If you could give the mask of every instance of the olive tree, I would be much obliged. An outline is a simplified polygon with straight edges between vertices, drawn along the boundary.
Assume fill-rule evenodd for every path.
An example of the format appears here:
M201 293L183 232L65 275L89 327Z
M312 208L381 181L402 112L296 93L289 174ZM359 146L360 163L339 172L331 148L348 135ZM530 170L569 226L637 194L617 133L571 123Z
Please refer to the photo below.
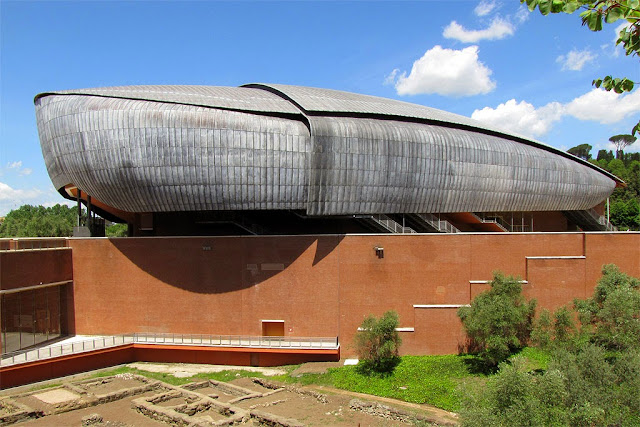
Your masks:
M527 344L532 328L533 319L535 314L536 300L527 301L522 294L522 287L519 278L504 275L496 271L493 279L490 283L491 288L475 297L469 306L460 308L457 313L471 342L471 347L476 349L481 360L489 366L496 366Z
M401 339L396 329L399 324L399 315L394 311L386 311L380 319L370 315L364 319L355 338L355 344L357 353L360 359L360 366L364 371L389 372L396 366L399 361L399 347L401 343Z

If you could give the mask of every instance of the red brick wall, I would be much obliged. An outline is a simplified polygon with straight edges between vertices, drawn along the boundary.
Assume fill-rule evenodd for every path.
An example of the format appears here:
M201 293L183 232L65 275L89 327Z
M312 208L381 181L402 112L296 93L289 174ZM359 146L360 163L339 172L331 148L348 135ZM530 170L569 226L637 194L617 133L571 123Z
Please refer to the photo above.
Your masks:
M0 290L8 290L37 285L72 280L72 256L70 248L62 249L23 250L17 251L0 251Z
M365 316L393 309L399 312L401 327L414 328L414 332L402 332L404 354L456 353L465 340L454 308L414 308L414 305L464 305L486 285L469 283L491 279L494 269L516 275L529 282L524 287L527 295L538 299L540 307L552 308L591 295L603 264L616 263L627 273L640 277L640 233L580 233L516 234L492 233L488 234L300 236L89 239L72 239L69 243L73 250L75 325L77 334L115 334L129 332L153 332L261 335L261 320L285 320L285 336L340 336L343 357L354 354L351 345L355 331ZM384 258L378 259L375 246L384 247Z

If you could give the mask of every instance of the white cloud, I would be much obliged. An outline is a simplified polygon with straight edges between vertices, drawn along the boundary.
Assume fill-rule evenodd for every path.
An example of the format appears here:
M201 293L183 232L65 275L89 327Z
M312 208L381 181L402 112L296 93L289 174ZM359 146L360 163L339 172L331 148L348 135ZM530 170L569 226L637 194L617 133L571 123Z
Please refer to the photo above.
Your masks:
M504 128L513 132L533 137L544 135L550 130L553 123L562 117L562 105L556 102L550 103L543 107L537 109L531 104L524 101L517 102L514 98L502 104L498 105L495 109L488 107L473 112L471 118L499 128Z
M4 174L2 169L9 171L13 173L17 173L20 176L24 176L29 175L34 171L30 168L23 168L22 165L22 161L12 161L14 162L9 162L7 163L5 168L0 168L0 177Z
M640 112L640 91L636 91L626 95L622 95L600 89L595 89L565 104L553 102L538 108L525 101L518 102L512 99L494 108L488 107L473 112L471 118L493 126L532 137L539 137L550 131L554 123L560 120L566 115L585 121L594 121L604 124L610 124L618 122L632 114Z
M496 6L496 1L482 0L476 7L473 12L478 16L483 17L481 16L486 16L494 10Z
M385 78L384 83L384 85L390 85L395 84L395 82L400 72L401 71L397 68L396 68Z
M516 13L515 16L516 21L521 24L528 20L530 16L530 12L526 6L520 6L520 7Z
M15 189L0 181L0 215L6 215L10 210L15 209L24 204L32 204L36 202L36 200L44 194L41 190L35 188L27 190L19 189Z
M587 63L593 61L596 57L596 55L587 49L579 51L580 50L573 49L566 55L561 55L557 57L556 61L562 65L562 70L580 71Z
M14 189L8 185L4 183L0 182L0 201L9 200L26 200L35 198L41 195L42 191L37 189L25 190L18 189Z
M609 124L617 122L632 114L640 112L640 91L637 90L627 94L618 94L612 91L608 92L601 89L594 89L589 92L575 99L566 105L566 113L575 117L581 120L595 121L604 124Z
M476 43L481 40L498 40L514 34L515 27L509 22L497 17L492 22L489 27L483 30L468 30L466 29L455 21L453 21L444 29L443 34L444 38L455 39L465 43Z
M478 60L478 46L471 46L461 50L444 49L438 45L427 51L420 59L415 61L409 76L404 72L400 73L397 69L393 70L386 80L390 82L395 81L395 87L398 95L435 94L457 96L469 96L491 92L496 86L495 82L490 79L492 72L488 67Z

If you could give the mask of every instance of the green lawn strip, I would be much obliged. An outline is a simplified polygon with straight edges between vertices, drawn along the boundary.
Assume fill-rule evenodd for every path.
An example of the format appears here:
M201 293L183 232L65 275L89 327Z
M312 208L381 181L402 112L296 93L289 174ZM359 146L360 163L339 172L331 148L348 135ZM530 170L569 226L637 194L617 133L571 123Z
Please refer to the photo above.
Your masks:
M524 356L527 360L527 366L528 370L533 371L542 371L546 370L551 359L551 353L548 351L534 347L527 347L518 353L519 356Z
M29 391L30 392L47 389L50 388L58 387L63 385L63 383L59 382L53 382L51 383L41 384L30 388Z
M165 373L151 372L128 367L129 366L122 366L114 369L102 371L92 375L92 378L106 377L124 373L129 373L143 376L152 379L158 380L176 386L188 383L194 381L190 378L178 378L170 374Z
M225 370L225 371L202 373L197 374L189 379L192 381L196 381L201 380L210 379L223 382L229 382L235 379L246 377L250 378L255 377L265 377L262 373L244 370Z
M475 376L470 371L470 366L468 362L473 356L444 355L446 356L404 356L391 375L364 375L358 372L357 367L352 366L330 369L328 374L316 376L312 379L324 382L330 379L334 387L347 390L384 397L389 397L415 403L427 403L451 411L457 411L459 404L456 389L460 382L465 378ZM304 375L301 379L307 380Z
M475 358L469 355L445 355L441 356L404 356L390 375L366 375L359 372L356 366L346 366L330 369L326 374L306 374L296 377L290 376L297 366L284 367L288 374L266 377L275 381L305 385L323 385L366 394L394 398L413 403L425 403L454 412L459 409L459 397L456 389L463 381L486 382L487 376L474 370ZM264 377L262 373L242 370L229 370L218 372L201 373L187 378L177 378L170 374L150 372L125 366L97 373L93 377L101 377L115 375L121 373L133 373L174 385L180 385L190 382L210 379L227 382L244 377ZM535 348L525 348L518 354L526 357L530 370L546 370L550 357L548 352Z

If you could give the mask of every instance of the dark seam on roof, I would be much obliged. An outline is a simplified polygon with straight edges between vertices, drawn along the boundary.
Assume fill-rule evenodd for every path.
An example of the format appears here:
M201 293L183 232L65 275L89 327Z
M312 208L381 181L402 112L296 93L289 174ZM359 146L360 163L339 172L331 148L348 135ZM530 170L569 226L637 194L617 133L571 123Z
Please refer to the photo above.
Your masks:
M270 86L263 84L247 84L239 87L262 89L280 96L290 102L298 108L306 115L310 117L318 116L325 117L359 118L407 122L421 124L438 125L444 127L469 131L510 140L516 142L543 150L563 157L589 167L595 171L599 172L625 187L627 185L623 180L611 173L585 160L566 152L547 145L541 144L531 140L476 126L433 119L428 119L403 115L398 115L374 113L367 113L343 111L329 111L317 110L309 111L305 109L298 103L286 94L279 90Z
M139 101L144 101L154 103L178 105L190 106L227 111L238 112L255 115L282 118L302 122L308 128L309 128L306 117L301 113L291 113L274 111L256 110L246 110L237 108L214 106L195 103L189 103L173 101L154 100L138 97L111 95L107 95L83 93L78 92L74 93L65 93L47 92L36 95L34 99L34 103L41 98L48 96L73 96L75 95L117 99L123 99Z

